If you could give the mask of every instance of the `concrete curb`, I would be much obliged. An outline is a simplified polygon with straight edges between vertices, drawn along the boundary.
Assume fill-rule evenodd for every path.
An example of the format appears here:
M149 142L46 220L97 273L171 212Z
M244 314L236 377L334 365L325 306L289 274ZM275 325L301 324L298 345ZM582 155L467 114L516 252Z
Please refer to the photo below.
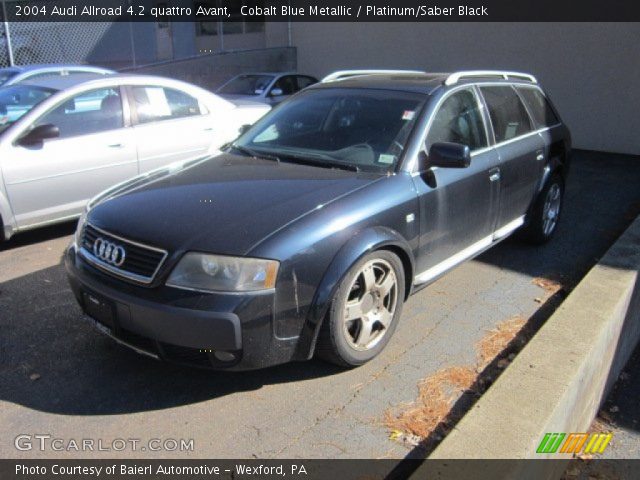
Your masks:
M591 424L601 404L629 358L640 338L640 216L634 222L587 275L493 385L428 458L438 460L467 458L512 459L551 458L536 453L536 449L546 432L585 432ZM531 462L503 462L508 469L505 477L522 478L556 478L561 474L564 462L535 462L541 468L532 473ZM553 458L570 458L569 454L555 454ZM426 472L419 469L421 479Z

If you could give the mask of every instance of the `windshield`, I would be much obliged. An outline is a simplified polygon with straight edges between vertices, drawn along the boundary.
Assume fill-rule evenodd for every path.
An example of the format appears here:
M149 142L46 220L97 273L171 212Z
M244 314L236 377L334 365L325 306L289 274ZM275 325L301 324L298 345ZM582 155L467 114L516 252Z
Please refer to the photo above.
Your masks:
M4 84L9 80L15 76L17 75L18 71L11 69L0 69L0 86Z
M241 75L236 77L220 88L218 92L224 94L247 95L262 95L274 78L273 76L265 75Z
M388 171L396 166L426 98L425 96L409 93L383 90L347 89L321 89L305 91L268 113L232 145L244 151L284 158L297 158L330 166L343 165L352 169L371 171Z
M56 90L41 87L22 85L15 85L7 87L0 88L0 133L5 130L37 105L53 94Z

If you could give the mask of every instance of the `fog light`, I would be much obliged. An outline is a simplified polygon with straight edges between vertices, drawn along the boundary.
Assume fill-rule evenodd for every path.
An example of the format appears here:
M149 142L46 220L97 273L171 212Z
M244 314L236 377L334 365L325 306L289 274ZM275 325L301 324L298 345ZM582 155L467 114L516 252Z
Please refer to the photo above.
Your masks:
M217 351L214 353L214 357L218 360L222 361L223 362L231 362L235 360L236 359L236 355L234 353L222 351Z

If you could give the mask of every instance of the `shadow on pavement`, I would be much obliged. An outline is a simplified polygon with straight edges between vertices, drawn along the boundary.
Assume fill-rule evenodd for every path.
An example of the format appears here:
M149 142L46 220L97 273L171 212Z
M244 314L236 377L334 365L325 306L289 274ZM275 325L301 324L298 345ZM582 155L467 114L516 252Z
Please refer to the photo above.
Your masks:
M338 373L340 369L320 362L295 363L260 371L235 373L199 370L162 363L137 354L101 334L82 318L81 310L67 285L63 267L59 265L0 284L0 391L0 399L51 413L74 415L96 415L115 414L162 409L209 400L235 392L256 390L267 384L292 382Z
M15 234L9 241L0 241L0 251L10 250L15 248L34 244L73 234L76 228L77 220L62 223Z

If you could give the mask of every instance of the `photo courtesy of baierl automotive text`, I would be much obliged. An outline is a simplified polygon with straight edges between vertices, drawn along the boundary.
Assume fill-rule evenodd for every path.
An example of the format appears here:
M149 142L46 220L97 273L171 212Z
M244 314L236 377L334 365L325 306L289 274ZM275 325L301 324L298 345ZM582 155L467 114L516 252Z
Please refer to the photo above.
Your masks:
M1 480L209 478L465 479L636 480L640 473L640 149L635 127L640 106L640 4L624 0L611 5L585 0L578 5L542 0L529 4L495 0L472 2L401 0L380 3L351 0L0 0L0 476Z

